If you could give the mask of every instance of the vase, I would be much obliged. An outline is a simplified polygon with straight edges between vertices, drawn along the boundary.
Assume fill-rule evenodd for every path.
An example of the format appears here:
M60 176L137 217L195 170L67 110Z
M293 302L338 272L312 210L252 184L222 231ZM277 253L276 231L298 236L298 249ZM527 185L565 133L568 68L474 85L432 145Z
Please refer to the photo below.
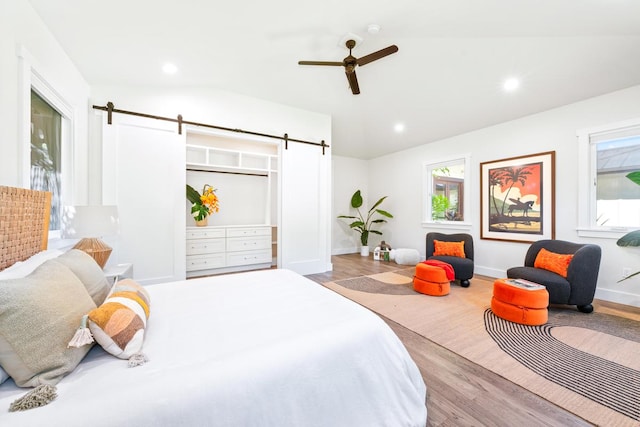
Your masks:
M360 252L361 256L369 256L369 247L367 246L361 246L361 250Z
M195 220L196 226L203 227L208 225L208 217L204 217L201 221Z

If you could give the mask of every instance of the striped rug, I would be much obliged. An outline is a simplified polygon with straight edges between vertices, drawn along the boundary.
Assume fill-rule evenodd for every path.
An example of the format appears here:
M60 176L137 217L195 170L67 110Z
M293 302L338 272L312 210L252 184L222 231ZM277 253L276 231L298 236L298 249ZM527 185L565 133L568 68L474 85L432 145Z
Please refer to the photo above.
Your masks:
M640 372L619 364L575 348L554 337L552 333L553 325L547 324L540 326L526 326L506 321L494 315L491 309L486 309L484 316L486 330L502 350L538 375L629 417L640 422Z
M609 309L596 305L595 313L585 314L568 307L549 307L549 323L540 327L524 326L500 319L490 311L493 279L474 278L469 289L452 285L450 294L443 297L432 297L414 292L412 286L413 268L326 283L325 286L351 299L529 390L596 425L640 426L640 316L626 318L618 316Z

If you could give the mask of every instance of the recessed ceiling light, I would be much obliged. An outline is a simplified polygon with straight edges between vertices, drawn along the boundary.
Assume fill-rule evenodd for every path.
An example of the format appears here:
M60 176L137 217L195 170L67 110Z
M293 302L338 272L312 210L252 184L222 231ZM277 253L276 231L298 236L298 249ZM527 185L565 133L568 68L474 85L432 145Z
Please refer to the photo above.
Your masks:
M380 25L373 23L371 24L369 24L367 28L368 33L373 35L374 34L378 34L380 30Z
M516 78L511 77L513 78L510 78L506 79L503 85L503 89L508 92L510 92L514 91L519 88L520 84L520 81Z
M398 123L394 125L394 128L395 132L400 133L404 131L405 129L405 125L402 123Z
M165 63L162 67L163 72L166 74L175 74L177 71L177 67L175 64L169 63Z

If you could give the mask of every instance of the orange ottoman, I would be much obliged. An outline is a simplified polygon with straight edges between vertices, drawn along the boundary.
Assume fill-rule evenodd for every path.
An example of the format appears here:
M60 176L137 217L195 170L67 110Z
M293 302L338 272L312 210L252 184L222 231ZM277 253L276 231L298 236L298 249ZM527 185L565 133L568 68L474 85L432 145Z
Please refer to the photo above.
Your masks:
M497 279L493 285L493 295L491 303L491 308L495 315L509 321L521 324L534 326L546 324L548 320L548 292L544 286L540 285L520 279Z
M449 294L450 288L450 282L447 277L445 270L443 268L422 263L416 264L416 270L413 282L414 291L433 296L443 296Z

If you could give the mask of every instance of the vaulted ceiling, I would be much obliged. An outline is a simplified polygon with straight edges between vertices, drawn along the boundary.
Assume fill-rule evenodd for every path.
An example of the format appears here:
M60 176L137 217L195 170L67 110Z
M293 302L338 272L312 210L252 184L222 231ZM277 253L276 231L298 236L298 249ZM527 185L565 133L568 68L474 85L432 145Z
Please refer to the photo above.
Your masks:
M97 2L84 0L29 0L90 85L125 85L205 87L217 88L331 115L333 124L332 147L334 154L366 159L441 139L640 84L640 2L636 0L327 0L218 1L214 0L113 0ZM349 34L359 41L352 54L358 58L395 43L399 52L356 69L361 95L352 95L342 67L300 66L298 60L341 61L349 53L342 43ZM520 80L519 89L509 92L503 90L504 81L512 76ZM160 71L165 62L176 64L178 71L172 76ZM379 32L369 33L369 24L378 24ZM397 123L405 125L401 133L393 129Z

